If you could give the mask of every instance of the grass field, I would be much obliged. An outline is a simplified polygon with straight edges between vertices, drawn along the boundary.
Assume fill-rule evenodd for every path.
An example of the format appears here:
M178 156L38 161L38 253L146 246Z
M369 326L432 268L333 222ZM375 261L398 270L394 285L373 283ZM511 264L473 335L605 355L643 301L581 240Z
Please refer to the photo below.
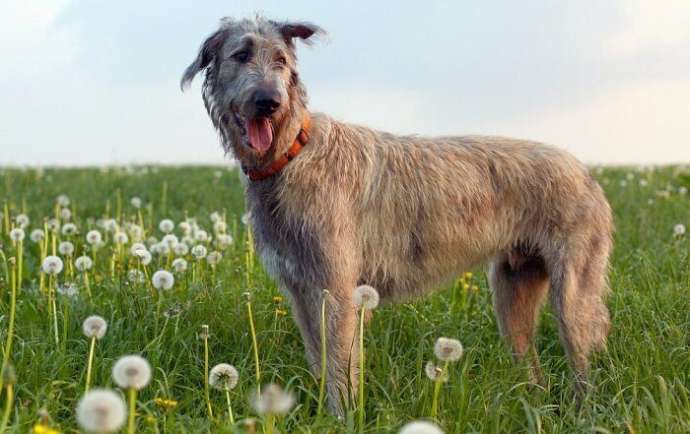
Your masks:
M44 424L62 432L78 432L74 409L84 392L89 341L82 333L82 320L98 313L108 321L108 332L96 345L91 386L117 389L110 375L113 364L121 355L137 353L149 360L154 378L138 395L137 425L140 432L253 432L249 418L256 419L255 432L264 432L263 419L252 410L247 399L257 382L245 292L249 292L257 336L261 383L277 382L295 395L295 407L275 423L281 433L324 433L357 432L355 415L341 422L327 415L315 416L320 383L308 370L300 337L287 304L248 247L247 228L242 222L243 196L236 170L189 167L175 168L139 167L131 169L0 170L0 205L9 211L10 227L18 214L25 213L30 220L23 243L22 286L17 290L15 336L8 358L17 373L11 406L5 387L0 396L0 410L7 419L7 432L29 433L42 417ZM690 223L690 169L671 167L659 169L595 169L614 210L616 226L615 247L610 275L612 293L607 302L614 321L607 352L595 358L592 378L597 387L580 413L576 410L569 374L552 315L545 309L539 331L538 346L547 384L544 390L528 387L526 369L514 366L498 334L484 271L472 269L473 275L412 304L379 306L366 333L366 432L396 433L406 421L429 417L434 384L424 374L424 364L433 358L433 344L439 336L458 338L466 349L460 361L450 365L450 379L441 389L439 424L448 433L573 432L690 433L690 234L674 235L675 225ZM185 272L176 272L173 289L153 292L148 279L135 284L128 281L128 269L141 267L130 252L133 235L120 251L112 242L113 234L98 226L98 219L116 218L123 231L125 222L142 222L147 236L162 237L158 222L167 217L178 223L192 216L210 235L214 235L210 214L215 211L225 218L234 243L222 250L222 260L215 267L186 255L190 268ZM97 228L108 242L96 252L95 269L88 271L90 298L81 272L70 272L69 258L62 254L67 267L57 277L58 291L53 312L49 279L40 272L41 248L51 254L54 240L74 242L74 257L92 253L84 234ZM224 362L234 365L240 373L239 385L230 392L237 424L229 426L225 393L214 390L209 391L214 417L209 418L204 390L204 344L199 337L202 324L209 324L209 365ZM18 269L18 243L10 241L4 215L0 241L7 260L0 263L0 340L5 351L10 319L12 284L6 273ZM71 221L77 225L78 234L50 236L45 244L31 242L29 234L59 212L55 199L63 193L70 198ZM168 269L173 255L157 254L146 268L148 276L159 269ZM135 195L144 203L139 211L129 203ZM79 289L75 295L64 289L68 280ZM175 400L174 408L165 408L159 399ZM206 243L209 251L216 250L214 242Z

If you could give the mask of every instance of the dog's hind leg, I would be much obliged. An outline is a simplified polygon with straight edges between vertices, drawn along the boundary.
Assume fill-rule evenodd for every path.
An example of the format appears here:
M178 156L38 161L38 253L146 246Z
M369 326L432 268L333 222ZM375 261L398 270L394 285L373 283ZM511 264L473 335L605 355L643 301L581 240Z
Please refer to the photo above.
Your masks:
M576 251L587 253L563 255L549 266L551 286L551 305L558 321L560 337L575 376L575 388L580 397L587 391L590 357L593 351L605 348L606 340L610 327L610 319L608 310L602 299L607 292L606 273L610 242L607 235L593 235L586 244Z
M501 333L511 348L515 361L520 362L526 357L530 357L530 382L541 384L542 380L537 353L533 340L539 313L549 287L549 280L541 257L534 255L524 254L517 248L499 256L490 263L489 272L489 280L493 293L494 307L496 316Z

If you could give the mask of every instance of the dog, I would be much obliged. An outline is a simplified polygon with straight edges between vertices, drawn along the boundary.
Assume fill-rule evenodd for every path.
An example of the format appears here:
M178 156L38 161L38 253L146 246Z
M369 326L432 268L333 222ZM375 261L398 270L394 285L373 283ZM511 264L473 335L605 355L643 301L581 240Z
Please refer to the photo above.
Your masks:
M320 313L323 288L329 289L327 316L327 390L330 410L342 416L358 380L357 313L352 301L353 290L362 283L376 287L383 302L412 299L476 266L487 263L497 321L516 361L531 358L530 377L538 382L541 374L533 341L539 311L547 295L558 323L559 335L575 377L575 390L584 391L591 352L604 348L611 321L604 299L608 291L606 278L613 231L611 211L602 190L585 167L567 152L540 143L493 136L434 137L400 136L334 120L325 114L309 112L306 91L297 71L296 41L310 42L324 31L309 22L277 22L259 16L252 19L222 19L220 27L204 41L196 58L185 71L180 84L184 90L199 72L206 71L201 94L224 149L238 159L246 176L246 197L256 248L267 271L289 297L313 370L320 373Z

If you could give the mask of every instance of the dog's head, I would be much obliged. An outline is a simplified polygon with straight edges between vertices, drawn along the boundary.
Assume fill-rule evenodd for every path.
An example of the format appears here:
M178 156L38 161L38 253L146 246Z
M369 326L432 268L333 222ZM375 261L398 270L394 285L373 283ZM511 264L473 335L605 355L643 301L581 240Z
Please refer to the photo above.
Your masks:
M219 29L204 41L194 62L185 70L180 85L184 90L199 71L206 70L203 88L203 98L209 114L220 135L225 151L232 151L245 167L254 168L271 161L276 154L284 152L291 144L297 133L306 109L306 94L299 80L296 68L295 39L300 39L306 42L322 31L318 26L303 22L276 22L259 17L238 21L224 17Z

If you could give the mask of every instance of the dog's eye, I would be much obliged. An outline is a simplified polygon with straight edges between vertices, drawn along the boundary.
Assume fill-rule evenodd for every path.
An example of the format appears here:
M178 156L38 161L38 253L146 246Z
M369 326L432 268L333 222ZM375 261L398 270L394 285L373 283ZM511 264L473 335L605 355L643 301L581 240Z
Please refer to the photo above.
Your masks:
M287 64L287 59L283 56L279 56L275 61L278 65L282 66L286 66Z
M246 63L249 59L250 54L248 50L243 50L233 54L232 57L235 60L241 63Z

